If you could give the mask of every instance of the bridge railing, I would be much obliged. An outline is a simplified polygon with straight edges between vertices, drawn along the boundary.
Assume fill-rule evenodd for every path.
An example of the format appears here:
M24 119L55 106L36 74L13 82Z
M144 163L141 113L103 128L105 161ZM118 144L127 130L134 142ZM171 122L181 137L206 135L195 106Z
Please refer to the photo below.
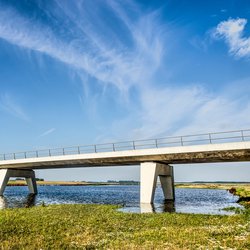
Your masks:
M212 133L191 135L175 136L153 139L142 140L126 141L112 143L108 143L89 145L76 146L60 148L56 148L39 150L20 152L10 153L4 154L0 154L0 160L10 160L32 158L45 157L66 155L83 154L89 153L112 152L128 150L134 150L166 147L181 146L212 144L231 142L239 142L250 141L250 129L246 130L242 130Z

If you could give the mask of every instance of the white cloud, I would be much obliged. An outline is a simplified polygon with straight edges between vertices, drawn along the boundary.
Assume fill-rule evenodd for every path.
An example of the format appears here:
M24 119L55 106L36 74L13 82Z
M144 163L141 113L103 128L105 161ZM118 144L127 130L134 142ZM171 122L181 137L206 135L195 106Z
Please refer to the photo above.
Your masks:
M131 137L138 138L178 133L190 133L209 130L221 130L244 127L250 124L248 117L250 103L235 96L228 96L223 92L215 94L197 84L193 86L177 87L168 87L175 85L166 83L159 88L158 81L162 76L159 72L164 63L165 49L167 45L166 33L168 32L167 26L158 21L158 12L141 13L139 7L131 1L126 2L126 9L123 1L99 1L99 3L112 12L112 16L116 22L118 27L124 31L120 33L102 19L98 5L94 2L88 1L84 4L82 2L54 1L55 7L45 11L56 18L60 25L56 27L60 30L61 24L64 32L70 33L65 37L57 33L57 29L53 29L40 23L36 20L26 18L12 9L0 8L0 37L17 46L44 54L80 71L80 78L84 74L95 78L105 87L112 84L122 95L129 96L129 101L124 104L128 110L123 119L114 117L109 131L105 128L100 133L106 132L105 137L110 139ZM249 56L249 38L242 37L247 19L230 19L219 24L213 34L216 37L223 38L228 43L231 54L240 57ZM87 101L91 100L92 113L98 113L98 92L88 91ZM135 97L130 99L129 92L133 87ZM79 100L84 107L85 98L80 96ZM49 130L40 135L44 136L55 131ZM91 81L87 76L85 86ZM131 135L127 135L127 131L132 131Z
M2 110L9 114L14 116L25 121L30 121L30 119L29 117L23 109L20 104L17 103L12 96L6 93L0 96L0 110Z
M54 128L53 128L46 130L46 131L39 135L39 137L43 137L48 135L54 132L55 132L56 129Z
M131 138L148 138L159 137L169 135L176 135L191 134L211 132L231 130L246 129L250 128L250 100L246 101L242 92L241 97L228 93L219 94L211 93L209 95L209 90L201 87L183 87L174 89L168 88L164 88L143 90L142 93L141 110L137 113L142 126L135 128L131 127Z
M244 57L249 57L250 55L250 37L244 37L243 32L247 23L247 19L242 18L238 18L236 19L228 19L230 20L220 22L217 26L213 33L212 33L215 38L221 38L225 40L229 47L229 50L230 54L239 58Z
M127 42L117 37L116 32L102 22L100 22L96 8L89 8L86 12L87 5L73 4L68 5L67 2L56 1L61 10L59 18L69 20L73 27L63 27L71 33L71 37L65 39L58 35L49 27L43 25L35 20L26 18L21 15L11 8L0 8L0 38L18 46L24 48L42 53L73 67L81 70L95 78L104 85L111 84L115 86L125 95L131 86L141 84L147 77L153 73L160 63L163 51L163 45L162 36L159 31L159 26L156 20L156 13L144 15L139 17L130 24L134 26L129 30L128 37L129 35L133 42L129 48ZM119 3L111 7L111 1L107 3L116 14L119 10ZM128 26L128 20L127 22L122 14L117 17L122 24ZM103 38L102 33L108 34ZM110 36L112 39L112 44L110 41Z
M122 119L114 121L110 129L103 129L99 141L114 141L115 139L119 141L126 139L131 140L137 139L158 138L174 135L197 134L202 133L226 131L245 129L250 128L250 105L248 88L243 87L243 81L230 83L231 87L227 86L226 88L222 89L220 93L214 93L199 84L193 86L171 87L166 86L162 87L152 86L147 86L140 89L140 96L138 96L140 107L134 111L133 106L129 107L129 113ZM249 78L244 81L249 83ZM242 86L241 91L237 86Z
M149 137L160 136L163 134L170 134L174 132L178 127L188 123L192 118L191 113L192 115L195 109L196 111L199 107L205 100L204 94L202 89L198 87L182 88L171 88L167 87L163 88L155 88L151 87L142 91L141 92L141 102L142 108L140 114L140 118L142 125L138 128L134 130L134 136L138 138L143 137Z

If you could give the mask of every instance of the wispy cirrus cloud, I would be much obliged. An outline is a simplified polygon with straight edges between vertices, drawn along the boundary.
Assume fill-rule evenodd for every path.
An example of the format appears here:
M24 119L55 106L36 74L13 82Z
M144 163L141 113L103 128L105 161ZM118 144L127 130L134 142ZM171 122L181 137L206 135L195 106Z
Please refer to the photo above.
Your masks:
M142 76L146 79L160 63L163 50L163 45L162 36L159 31L159 26L156 20L157 13L149 13L129 21L125 16L121 10L120 4L111 1L105 2L110 11L115 15L114 20L118 22L122 26L127 28L128 34L122 39L117 36L116 32L103 23L98 15L98 8L87 7L87 5L73 3L69 5L67 1L55 1L54 4L62 10L59 15L51 10L51 15L57 15L56 17L61 20L66 19L72 24L69 28L65 23L68 37L66 38L56 33L51 27L45 26L37 21L23 16L10 7L0 8L0 37L5 40L18 46L45 54L68 65L72 66L85 72L104 84L111 84L119 88L122 92L126 92L131 86L141 84ZM106 33L105 37L100 34L102 30Z
M38 137L43 137L48 135L56 131L56 129L55 128L51 128L47 130L40 134Z
M117 92L124 96L128 96L129 102L123 104L128 110L123 119L112 117L112 128L107 133L106 137L128 137L127 131L131 131L129 136L138 138L145 137L153 137L158 135L197 131L232 129L250 125L249 110L249 101L235 96L230 96L222 92L218 93L213 93L201 83L191 83L184 87L180 87L176 84L161 80L161 86L157 83L160 78L165 79L161 69L166 61L166 51L169 40L167 36L169 29L168 25L159 21L160 11L141 11L140 7L133 1L97 1L67 1L55 0L45 7L41 4L40 8L44 10L49 21L47 25L34 18L29 18L24 16L11 7L0 7L0 38L19 47L46 55L76 70L80 76L85 75L92 77L99 83L100 89L94 88L94 94L90 91L90 98L93 102L92 109L100 99L96 92L111 86L118 90ZM231 54L240 57L249 56L249 38L242 36L247 19L230 19L219 24L214 32L215 37L225 39L229 46ZM85 85L86 89L92 87L93 82L86 77ZM39 136L44 136L55 131L51 129ZM80 101L84 107L84 98L80 97ZM130 93L131 88L135 97L131 98ZM112 18L107 20L107 15ZM111 25L111 21L117 25ZM169 71L165 67L163 71Z
M248 92L242 93L237 87L233 87L225 93L214 93L198 84L191 87L160 87L152 87L142 90L140 100L141 109L130 115L124 120L115 121L111 130L113 133L108 133L103 137L113 137L123 139L119 136L125 134L127 130L131 132L126 137L130 139L153 138L169 135L180 135L224 131L243 129L248 129L250 126L250 119L248 114L250 114L250 104ZM237 86L242 84L238 82L229 84ZM135 124L136 119L141 122ZM248 82L249 78L244 80Z
M22 105L18 104L16 100L10 94L6 93L1 95L0 96L0 110L4 111L5 112L22 120L26 121L30 121L30 117L29 117L21 106Z
M212 33L212 37L217 38L224 39L227 44L228 44L229 48L229 53L234 56L238 58L250 57L250 37L244 37L243 33L246 25L247 23L247 19L243 18L231 19L231 18L226 21L224 21L220 22Z

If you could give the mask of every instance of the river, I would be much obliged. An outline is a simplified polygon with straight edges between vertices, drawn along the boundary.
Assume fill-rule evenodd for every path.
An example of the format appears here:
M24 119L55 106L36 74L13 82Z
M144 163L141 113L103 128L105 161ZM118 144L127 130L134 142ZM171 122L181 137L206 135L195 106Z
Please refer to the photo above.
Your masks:
M27 195L28 191L27 187L17 186L7 187L4 194L4 197L0 197L0 208L5 208L28 207L36 205L63 204L117 204L122 206L121 211L128 212L169 212L186 213L209 214L232 214L232 212L223 210L223 208L232 207L242 207L236 203L237 198L225 190L209 189L199 189L177 188L175 189L176 199L174 203L172 202L165 203L164 200L162 190L158 187L156 190L154 205L139 205L139 186L127 185L117 185L108 186L104 185L102 186L38 186L38 195L35 196Z

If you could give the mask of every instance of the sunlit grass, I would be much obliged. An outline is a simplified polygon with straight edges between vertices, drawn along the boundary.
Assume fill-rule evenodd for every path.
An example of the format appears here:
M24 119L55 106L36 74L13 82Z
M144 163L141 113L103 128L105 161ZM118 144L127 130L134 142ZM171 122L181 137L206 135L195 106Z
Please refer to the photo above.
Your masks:
M250 249L250 210L247 202L245 202L246 210L240 210L240 213L232 216L166 213L160 214L134 214L118 212L117 206L105 205L56 205L17 209L6 209L0 211L0 249L101 249ZM241 186L236 186L236 194L242 197L250 197L250 191L249 186ZM228 184L218 188L229 189ZM228 210L235 209L229 207Z
M250 213L248 209L242 214L232 216L181 214L133 214L118 212L116 206L102 205L53 205L51 206L26 208L20 209L8 209L0 211L0 249L92 249L226 249L230 248L235 249L250 249Z

